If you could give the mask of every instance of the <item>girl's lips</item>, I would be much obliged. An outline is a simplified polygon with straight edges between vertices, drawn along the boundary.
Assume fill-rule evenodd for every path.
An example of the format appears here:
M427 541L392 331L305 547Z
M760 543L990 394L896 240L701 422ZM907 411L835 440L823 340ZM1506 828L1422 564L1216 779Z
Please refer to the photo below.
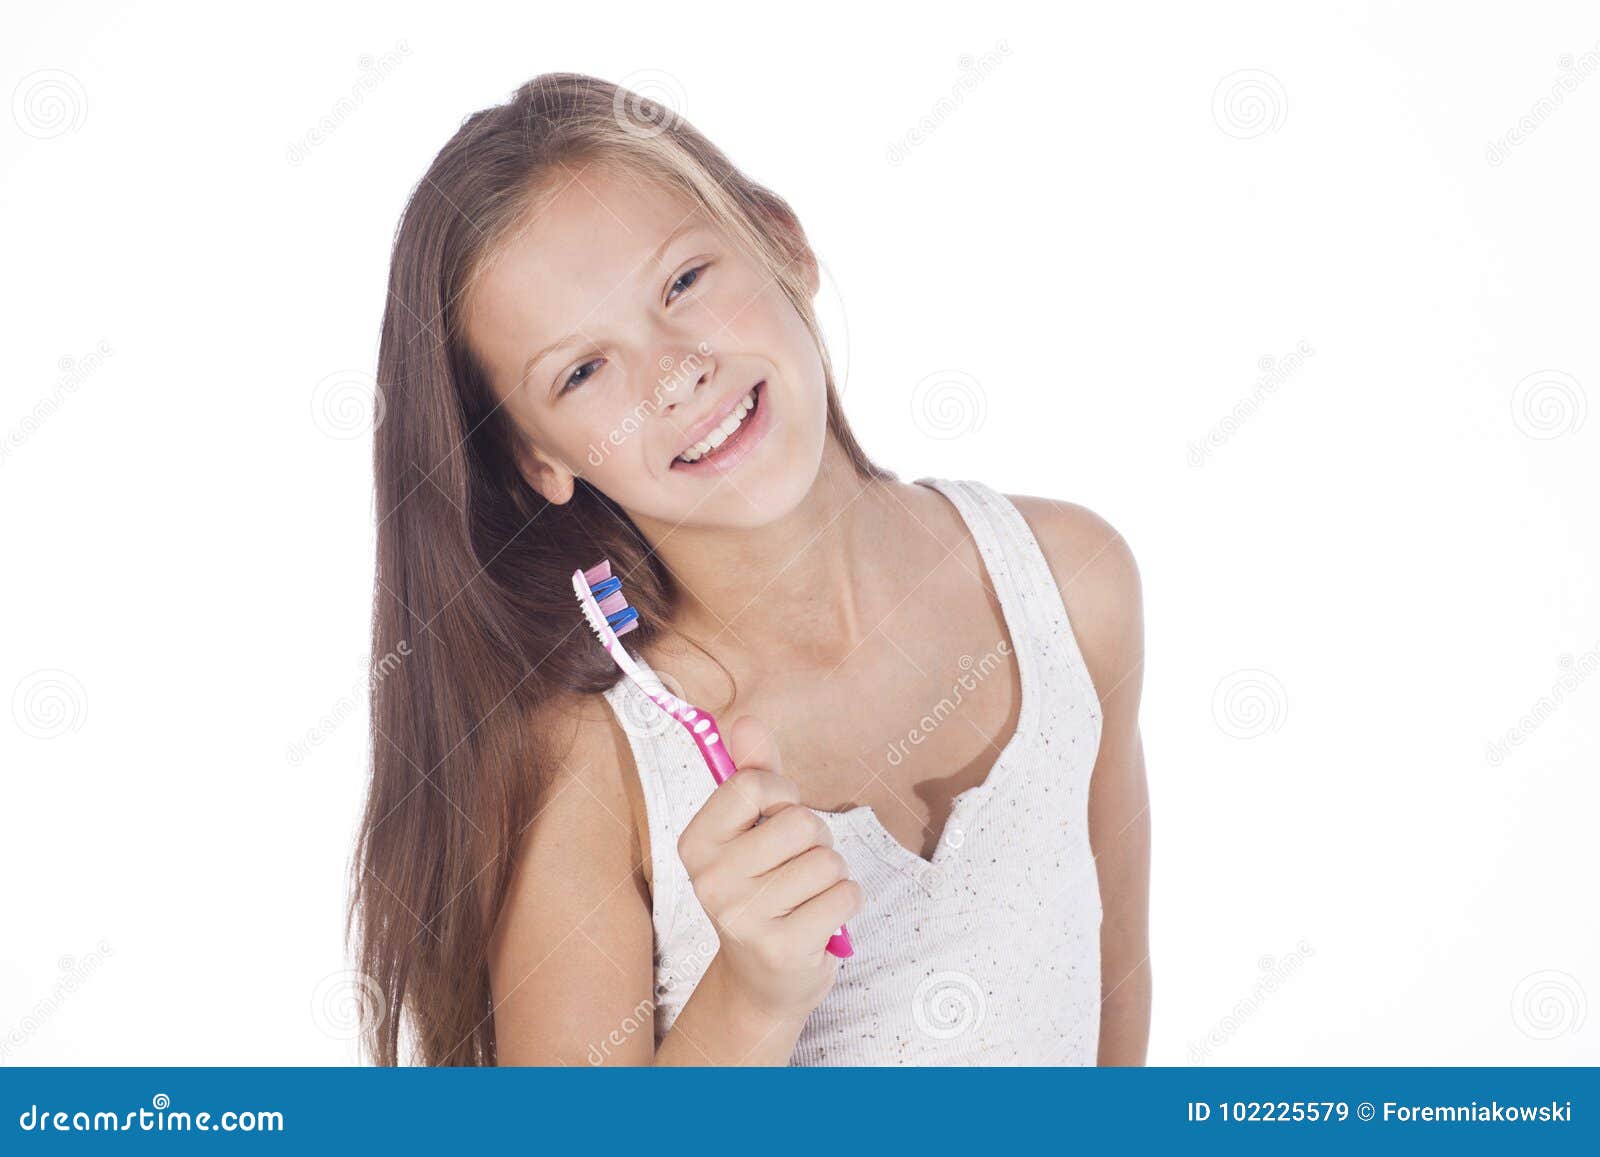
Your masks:
M757 448L770 429L772 418L767 392L767 383L763 380L754 389L754 407L730 437L711 454L692 463L686 463L675 457L670 466L671 471L711 476L728 472L736 468L740 462Z

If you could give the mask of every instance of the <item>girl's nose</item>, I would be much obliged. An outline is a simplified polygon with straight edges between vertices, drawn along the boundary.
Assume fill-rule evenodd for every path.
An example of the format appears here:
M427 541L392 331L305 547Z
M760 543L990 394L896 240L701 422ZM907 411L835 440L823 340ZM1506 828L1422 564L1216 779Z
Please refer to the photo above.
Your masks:
M659 380L659 391L663 412L671 412L681 403L690 401L698 391L702 383L708 382L712 375L711 366L708 360L696 354L691 357L679 359L663 354L659 364L663 372Z

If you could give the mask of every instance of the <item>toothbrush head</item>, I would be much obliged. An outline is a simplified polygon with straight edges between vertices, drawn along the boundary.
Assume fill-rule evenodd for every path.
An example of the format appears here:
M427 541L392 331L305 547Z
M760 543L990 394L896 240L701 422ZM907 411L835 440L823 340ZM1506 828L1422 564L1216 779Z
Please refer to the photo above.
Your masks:
M639 618L637 609L629 606L623 593L621 579L612 575L609 559L605 559L586 570L576 570L573 575L573 586L586 620L608 650L617 646L617 638L636 628Z
M609 560L604 560L588 569L573 571L572 584L584 616L614 664L649 697L672 716L680 719L692 709L665 686L655 672L641 667L621 644L618 637L636 628L639 621L639 611L628 604L621 590L621 579L612 575Z

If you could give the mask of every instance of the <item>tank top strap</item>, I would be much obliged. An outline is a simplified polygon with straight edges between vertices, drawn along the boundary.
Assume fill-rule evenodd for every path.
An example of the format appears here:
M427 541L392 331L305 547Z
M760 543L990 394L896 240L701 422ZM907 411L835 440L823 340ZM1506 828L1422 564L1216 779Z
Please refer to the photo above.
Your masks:
M916 480L939 491L955 505L975 539L1011 634L1023 680L1048 689L1076 689L1090 715L1098 715L1098 697L1067 614L1065 603L1045 555L1027 521L1009 498L980 481L930 478Z
M628 741L646 803L651 861L652 917L659 938L671 932L683 892L691 885L677 852L677 842L684 829L716 787L695 744L679 723L662 711L624 675L603 693ZM669 676L654 672L674 694L682 691ZM653 671L642 655L632 650L635 661L647 672Z

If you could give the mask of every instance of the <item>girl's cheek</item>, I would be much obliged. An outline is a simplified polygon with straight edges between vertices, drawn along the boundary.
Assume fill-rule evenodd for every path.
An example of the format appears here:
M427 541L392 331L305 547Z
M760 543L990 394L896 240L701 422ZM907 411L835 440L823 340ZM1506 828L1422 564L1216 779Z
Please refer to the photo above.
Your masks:
M589 420L579 429L574 431L572 441L575 446L572 460L593 480L598 481L600 475L611 470L615 461L634 439L634 432L622 417L613 422L607 413Z
M637 491L650 482L652 477L644 444L646 440L640 431L620 426L597 431L592 435L577 457L580 471L589 482L620 502L620 495Z

